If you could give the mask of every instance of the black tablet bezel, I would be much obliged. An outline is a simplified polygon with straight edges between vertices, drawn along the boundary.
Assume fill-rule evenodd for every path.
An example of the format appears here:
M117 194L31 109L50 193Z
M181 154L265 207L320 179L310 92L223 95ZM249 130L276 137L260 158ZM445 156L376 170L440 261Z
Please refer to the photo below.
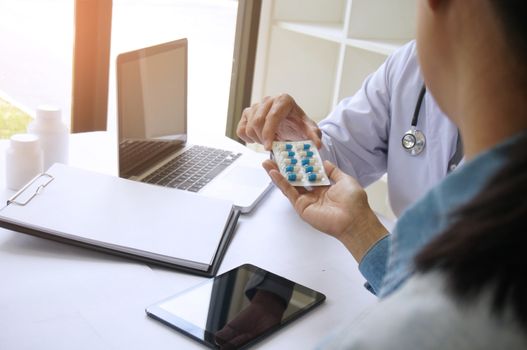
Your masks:
M146 308L145 310L148 316L193 339L213 349L220 349L213 341L214 334L175 315L160 307L160 305L174 298L187 293L191 293L193 289L195 289L207 283L213 283L216 279L224 278L228 275L236 274L239 270L244 269L252 273L265 273L272 277L274 281L284 284L289 284L294 283L296 292L314 297L314 301L285 318L278 324L271 327L264 332L240 347L240 349L245 349L263 339L272 333L292 322L322 303L326 298L324 294L265 270L250 264L245 264L240 266L199 284L158 302Z

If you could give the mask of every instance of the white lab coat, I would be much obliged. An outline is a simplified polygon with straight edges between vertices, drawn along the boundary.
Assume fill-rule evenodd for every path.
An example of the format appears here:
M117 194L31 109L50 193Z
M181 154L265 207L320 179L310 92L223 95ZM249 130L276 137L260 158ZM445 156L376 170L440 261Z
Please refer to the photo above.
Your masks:
M362 186L367 186L381 177L384 173L388 173L388 188L390 204L394 213L398 216L411 204L447 175L449 161L456 151L457 135L457 128L440 110L430 93L426 93L421 107L417 127L426 135L426 146L421 154L413 156L403 149L401 140L405 132L409 130L419 93L423 85L423 80L418 63L415 42L412 41L392 54L380 68L366 79L361 88L354 96L342 100L326 119L318 123L322 133L323 146L320 152L322 158L330 160L345 172L355 177Z

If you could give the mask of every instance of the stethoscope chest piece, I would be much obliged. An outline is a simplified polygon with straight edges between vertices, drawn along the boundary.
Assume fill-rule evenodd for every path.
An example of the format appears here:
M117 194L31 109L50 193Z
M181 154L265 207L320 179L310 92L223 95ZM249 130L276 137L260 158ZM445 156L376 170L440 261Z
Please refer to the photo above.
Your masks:
M424 133L412 126L412 128L406 132L402 138L402 147L409 153L413 156L420 154L424 148L426 143L426 139Z
M417 129L417 125L419 114L424 96L426 92L426 86L423 84L419 94L411 124L411 128L404 134L401 141L403 149L413 156L419 155L423 150L425 146L426 142L424 133Z

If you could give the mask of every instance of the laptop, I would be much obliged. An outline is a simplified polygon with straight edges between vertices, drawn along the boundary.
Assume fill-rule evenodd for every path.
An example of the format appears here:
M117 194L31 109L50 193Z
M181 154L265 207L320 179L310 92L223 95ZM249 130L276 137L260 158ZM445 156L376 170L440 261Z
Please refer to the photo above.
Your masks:
M186 38L119 54L117 58L117 93L119 156L119 176L125 178L177 189L195 192L205 196L230 200L244 213L250 212L270 187L271 181L260 164L268 155L255 152L231 140L220 146L191 144L192 138L187 132L187 77L188 43Z

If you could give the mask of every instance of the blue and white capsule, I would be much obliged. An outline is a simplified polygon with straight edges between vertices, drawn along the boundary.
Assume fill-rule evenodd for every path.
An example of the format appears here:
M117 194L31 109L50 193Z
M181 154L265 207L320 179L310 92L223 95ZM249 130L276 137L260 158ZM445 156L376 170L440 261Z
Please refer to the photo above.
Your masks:
M314 156L314 152L312 151L301 151L297 153L300 155L298 156L306 158L310 158Z
M309 165L314 165L315 161L315 159L311 158L305 158L301 160L301 164L304 166Z
M283 157L287 157L291 158L295 157L296 153L293 151L282 151L280 155Z
M279 150L282 151L289 151L293 149L293 144L287 143L283 144L280 144L278 147Z
M292 172L297 172L301 169L299 165L286 165L283 170L287 173Z
M319 165L305 165L304 167L304 171L307 173L318 172L322 169L321 168Z
M288 181L299 181L303 179L303 175L298 173L291 172L291 173L286 173Z
M287 158L282 160L282 165L294 165L298 163L298 160L295 158Z
M315 182L321 179L322 178L321 175L320 175L316 173L308 173L307 176L308 181L313 182Z
M305 143L297 145L297 149L302 150L309 150L311 148L311 144L307 143Z

